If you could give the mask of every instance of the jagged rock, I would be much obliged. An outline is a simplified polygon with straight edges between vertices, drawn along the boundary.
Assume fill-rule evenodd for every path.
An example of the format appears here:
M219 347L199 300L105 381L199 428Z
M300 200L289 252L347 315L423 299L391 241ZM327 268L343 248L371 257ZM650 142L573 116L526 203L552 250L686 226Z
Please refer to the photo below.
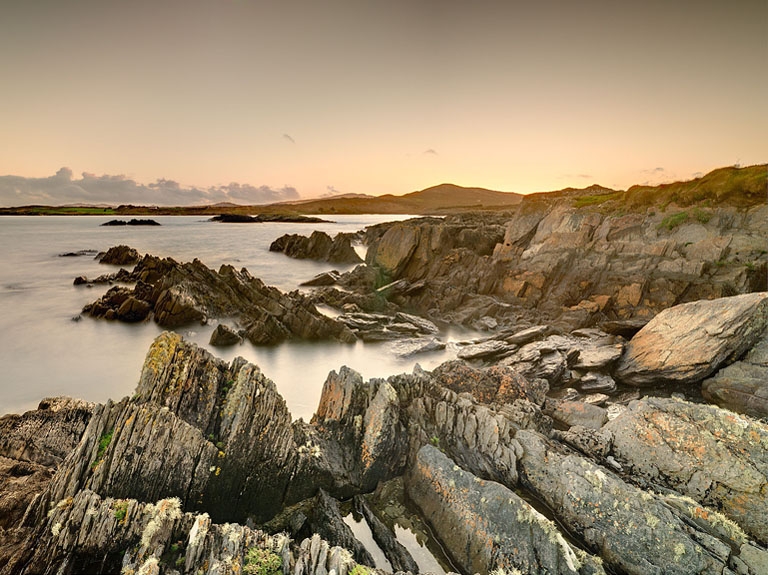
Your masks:
M615 380L609 375L602 373L589 372L580 378L578 384L579 389L584 392L612 392L616 390L617 386Z
M351 343L357 339L344 325L318 312L309 299L298 292L285 294L253 277L244 269L237 271L231 266L221 266L218 272L208 268L198 261L180 264L169 258L161 259L147 254L135 267L128 279L137 282L133 290L123 287L113 287L99 300L84 307L83 312L93 316L126 321L139 321L148 309L153 312L155 322L164 327L176 327L195 322L206 322L209 317L234 317L242 324L247 338L254 344L273 344L288 339L334 339Z
M309 518L309 524L313 531L331 544L350 550L356 562L371 566L375 566L373 558L367 550L355 537L350 528L343 520L336 500L320 489L314 500L312 512Z
M752 348L742 361L736 362L718 371L713 377L706 380L702 383L702 395L709 401L727 409L759 418L768 419L768 330L756 346Z
M713 406L689 403L674 399L646 398L630 403L628 410L603 427L614 435L613 454L618 462L634 474L665 485L706 505L720 510L761 543L768 544L768 429L766 425Z
M663 311L651 320L629 343L615 371L615 376L624 383L640 386L660 382L672 382L683 383L699 381L711 374L721 366L736 360L756 343L768 325L768 291L705 301L699 301L680 305Z
M501 366L494 366L484 369L474 367L460 360L453 360L441 364L433 370L432 375L436 383L458 393L466 392L471 394L479 401L485 403L511 403L518 399L526 399L537 405L542 405L549 388L546 381L539 379L531 382L512 369Z
M44 398L40 403L37 410L29 411L22 415L10 414L0 417L0 456L22 461L34 463L47 467L56 467L76 447L89 423L94 407L93 403L65 397Z
M496 340L491 340L481 343L468 345L459 350L458 357L465 360L480 359L484 359L501 356L513 352L517 347L506 343L507 342Z
M310 280L301 283L300 285L303 286L313 287L320 286L328 286L333 285L339 281L340 275L337 271L333 270L334 271L324 272L319 274Z
M150 219L136 219L134 218L128 221L122 220L111 220L101 224L101 226L160 226L161 224L154 220Z
M430 335L438 333L438 327L431 321L412 315L399 312L393 315L370 313L350 313L339 316L336 319L348 327L361 339L367 342L396 340L417 335Z
M418 453L416 462L408 474L406 484L409 496L419 507L458 565L467 572L489 573L495 569L518 570L528 573L544 572L562 574L585 573L604 573L599 560L580 550L574 549L565 539L554 522L548 520L512 491L500 484L483 480L461 469L433 446L424 446Z
M87 284L89 279L85 276L78 276L73 280L73 285L80 285Z
M550 326L542 325L538 325L512 333L512 334L503 336L503 338L506 342L520 346L527 344L547 335L551 332Z
M219 324L212 333L209 342L209 344L213 346L230 346L238 344L242 342L242 339L239 334L230 327L224 324Z
M310 237L294 234L286 234L277 239L270 245L269 250L275 252L281 252L290 257L301 259L310 259L335 263L343 263L348 264L359 263L363 261L357 254L351 244L351 238L349 234L338 233L333 240L326 232L314 231Z
M759 573L759 566L766 552L754 546L755 559L748 558L753 547L742 533L724 534L722 516L689 500L689 507L682 512L668 502L674 497L657 495L625 483L612 472L567 450L534 431L522 430L515 434L524 451L520 460L521 482L552 509L556 509L559 522L590 549L599 552L607 567L617 572L642 574L721 574L738 561L751 562L748 573Z
M133 265L139 262L140 256L137 250L125 245L119 245L111 248L102 254L98 254L96 257L100 263L104 264L119 265Z

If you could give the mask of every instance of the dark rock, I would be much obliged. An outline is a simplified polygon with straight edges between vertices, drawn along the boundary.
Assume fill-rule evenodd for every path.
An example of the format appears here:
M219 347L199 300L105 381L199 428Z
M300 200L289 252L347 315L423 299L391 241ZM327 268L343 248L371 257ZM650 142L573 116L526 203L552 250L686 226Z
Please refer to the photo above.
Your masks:
M69 257L92 256L96 256L98 252L95 250L87 249L79 250L75 252L70 252L60 253L58 257Z
M124 322L131 323L143 321L147 318L152 310L152 306L147 302L136 298L137 297L130 296L121 304L117 310L117 319Z
M211 317L233 317L243 326L247 338L254 344L273 344L288 339L297 338L313 340L332 339L351 343L357 339L343 324L318 312L309 299L298 292L285 294L253 277L244 269L237 271L231 266L223 266L216 272L206 267L198 259L182 265L169 258L162 259L147 254L128 276L136 284L133 290L125 287L113 287L99 300L84 307L83 312L96 317L112 318L127 321L141 316L147 307L154 313L154 321L164 327L176 327L196 322L204 323ZM124 314L120 311L123 304L129 307L130 314ZM124 304L130 298L137 300Z
M242 342L242 338L230 327L224 324L219 324L212 333L209 342L209 344L213 346L229 346L238 344Z
M316 276L310 280L303 282L299 285L304 286L312 287L321 286L329 286L334 284L338 282L340 275L337 271L333 270L335 271L324 272Z
M699 381L710 375L723 365L737 360L758 341L768 325L768 292L762 292L679 305L663 311L647 324L629 343L624 354L615 371L615 377L624 383L639 386L661 382L684 383Z
M602 322L599 327L606 333L623 337L628 340L638 333L648 322L646 319L639 318L637 319L617 320Z
M363 516L371 531L375 541L382 550L385 556L390 563L394 572L404 572L419 573L419 567L405 547L398 541L395 535L374 513L368 505L363 497L358 495L354 497L354 502L355 510Z
M111 248L104 253L96 256L100 263L114 265L135 265L140 259L139 253L133 248L123 245L119 245Z
M160 226L161 224L154 220L150 219L132 219L128 221L122 220L111 220L107 222L101 224L101 226Z
M88 280L86 276L78 276L73 280L73 285L80 285L87 284Z
M357 562L370 566L375 566L374 561L371 555L361 542L356 539L351 529L343 520L336 500L320 489L314 500L312 512L308 519L312 531L318 534L332 545L340 546L350 551Z
M287 234L275 240L270 246L270 251L284 253L290 257L301 259L310 259L335 263L343 263L348 264L359 263L363 261L357 254L351 244L351 238L349 234L338 234L332 239L326 232L314 231L309 237L293 234Z
M307 216L296 214L259 214L254 216L239 214L221 214L211 218L210 221L225 223L262 223L266 222L289 223L329 223L329 221L324 219L312 216Z

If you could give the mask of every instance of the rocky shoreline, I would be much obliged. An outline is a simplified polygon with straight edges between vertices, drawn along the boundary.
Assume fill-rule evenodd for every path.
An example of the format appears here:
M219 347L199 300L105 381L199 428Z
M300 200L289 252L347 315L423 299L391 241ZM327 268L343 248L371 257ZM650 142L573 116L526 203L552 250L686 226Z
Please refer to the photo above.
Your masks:
M415 548L400 537L404 525L421 534L443 570L464 573L768 574L768 284L766 277L768 206L731 204L701 208L670 226L669 213L646 209L624 213L576 207L572 195L524 198L513 212L418 219L370 227L361 236L368 249L366 263L349 272L329 274L308 291L285 294L228 265L212 271L197 260L183 264L119 246L99 256L104 264L135 266L76 284L116 284L83 312L97 318L156 322L166 328L223 317L234 326L219 325L218 344L272 344L289 338L393 342L412 357L442 344L440 327L450 323L470 326L488 334L461 347L457 358L432 369L368 380L345 366L329 374L312 421L293 420L273 381L239 357L228 364L172 332L162 333L149 348L134 396L100 405L69 398L46 398L35 411L0 418L0 574L57 573L360 575L391 572L430 572ZM281 249L294 257L329 259L334 244L349 254L349 237L281 237ZM318 313L317 302L336 308L335 318ZM369 536L349 525L354 514Z

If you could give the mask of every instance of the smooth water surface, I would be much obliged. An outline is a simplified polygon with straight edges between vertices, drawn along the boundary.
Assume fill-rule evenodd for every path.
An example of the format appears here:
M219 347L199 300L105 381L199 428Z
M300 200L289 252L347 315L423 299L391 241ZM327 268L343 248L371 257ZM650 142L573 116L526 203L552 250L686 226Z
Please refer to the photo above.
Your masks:
M156 217L160 227L100 227L109 216L0 217L0 414L33 410L44 396L65 395L100 402L133 394L147 350L161 330L155 323L125 324L86 317L74 322L83 306L99 298L110 286L73 286L73 279L81 274L91 278L116 271L117 267L98 264L92 256L60 257L62 253L90 250L104 251L113 245L126 244L142 252L186 262L196 258L216 270L222 263L247 268L251 274L286 292L297 288L300 283L330 269L350 269L331 264L295 259L267 251L271 241L286 233L310 234L315 229L334 235L339 232L354 232L374 223L404 218L408 216L334 216L335 223L313 224L266 223L262 224L223 224L196 217ZM317 406L323 384L329 372L347 364L367 378L410 372L417 362L427 370L456 355L456 346L450 342L446 350L407 358L397 357L388 343L376 344L296 341L268 347L257 347L247 342L230 348L209 348L213 354L228 361L239 355L257 365L276 383L294 417L310 418ZM216 322L205 325L191 325L177 330L186 338L206 347ZM451 342L452 334L443 334L443 340Z

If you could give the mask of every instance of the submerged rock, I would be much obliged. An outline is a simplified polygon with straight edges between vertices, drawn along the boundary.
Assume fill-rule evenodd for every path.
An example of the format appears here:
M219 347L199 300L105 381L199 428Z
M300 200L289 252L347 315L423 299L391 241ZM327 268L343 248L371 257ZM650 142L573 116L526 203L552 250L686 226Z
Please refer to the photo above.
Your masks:
M219 324L214 330L211 335L209 342L210 345L218 347L221 346L229 346L238 344L242 342L241 336L234 330L230 327L224 324Z
M115 265L133 265L139 262L140 256L138 251L125 245L119 245L111 248L104 253L98 254L96 257L99 263Z
M308 237L296 234L286 234L277 239L270 245L269 250L275 252L282 252L289 257L348 264L361 263L363 261L357 254L352 246L350 234L339 233L332 239L326 232L315 231Z

